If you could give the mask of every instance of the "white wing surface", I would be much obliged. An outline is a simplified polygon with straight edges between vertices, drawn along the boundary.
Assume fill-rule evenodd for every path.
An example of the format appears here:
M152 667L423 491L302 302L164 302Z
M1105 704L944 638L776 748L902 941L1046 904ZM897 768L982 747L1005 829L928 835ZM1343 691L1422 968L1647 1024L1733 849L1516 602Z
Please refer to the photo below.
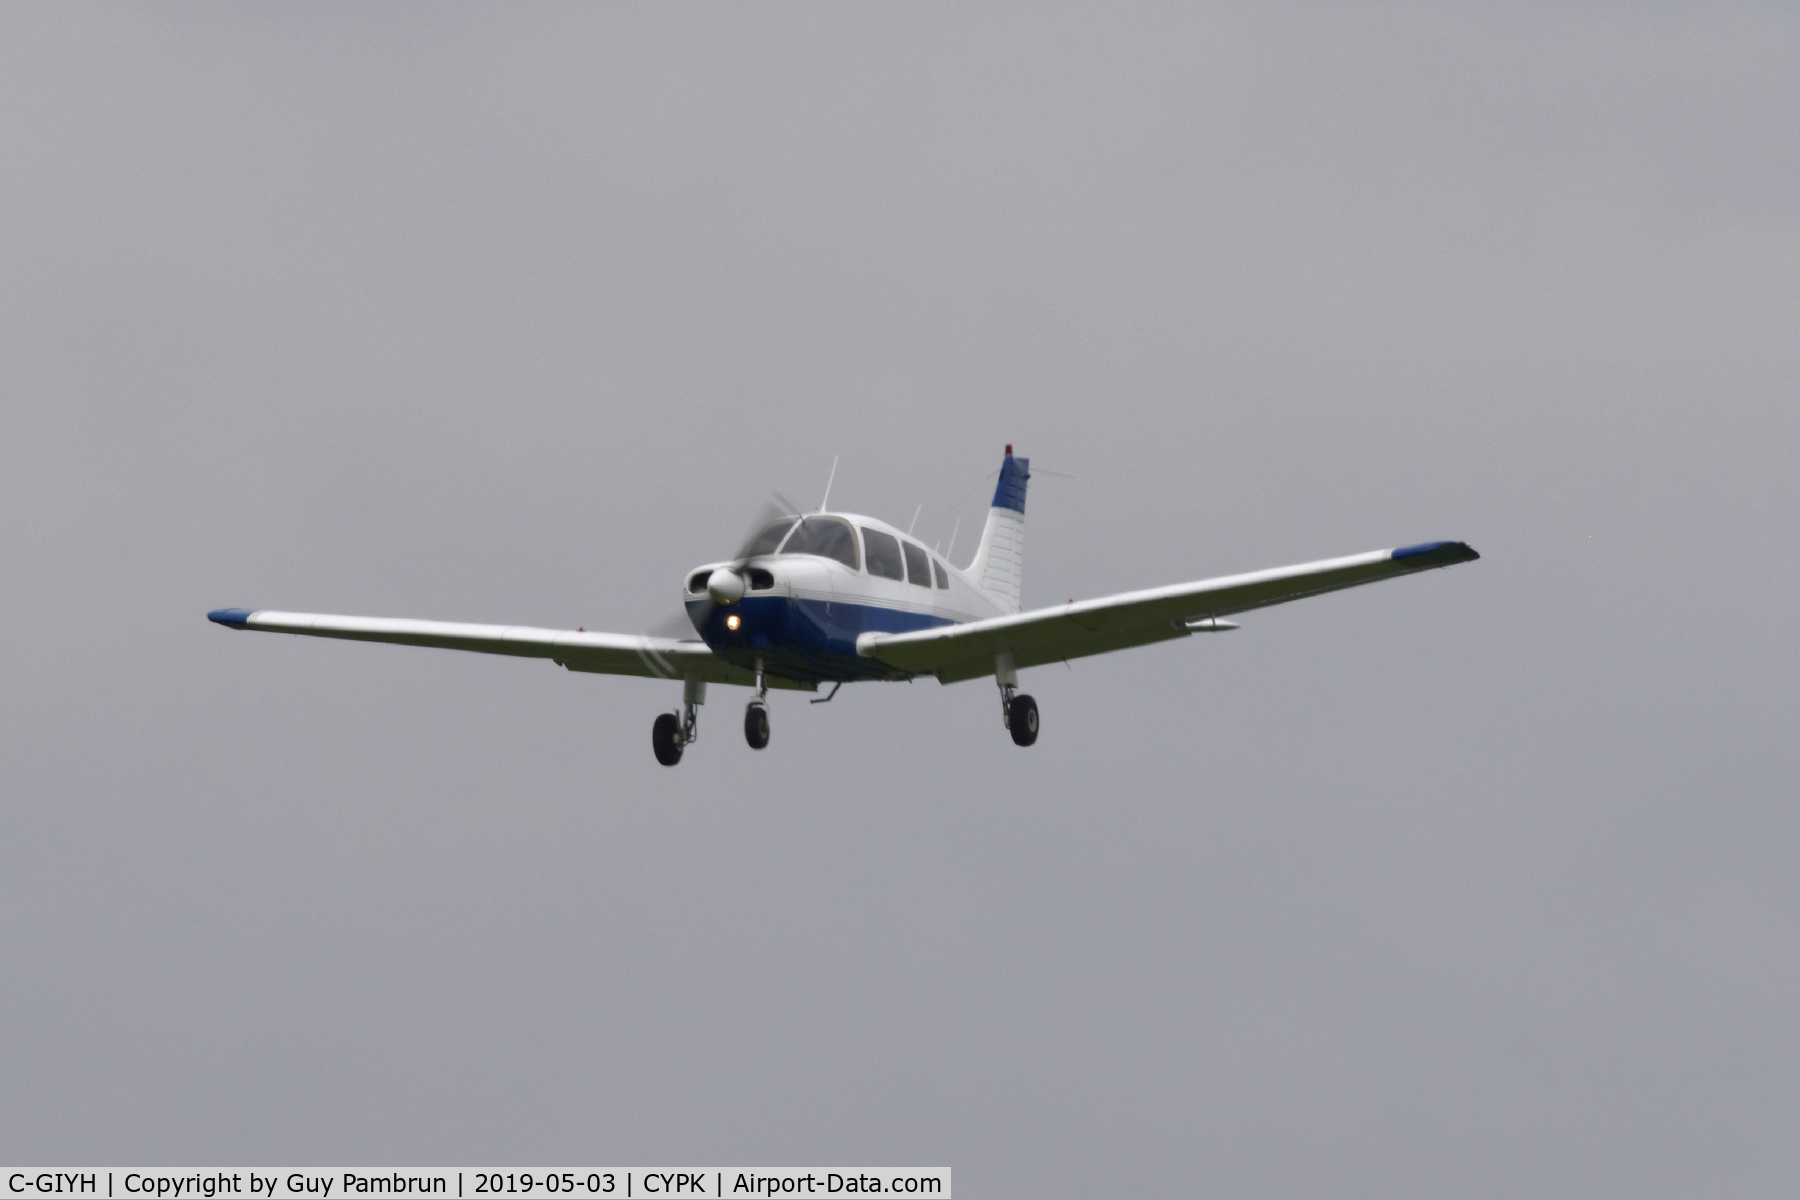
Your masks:
M935 674L944 684L995 673L995 656L1010 653L1019 668L1086 656L1186 636L1198 630L1234 628L1219 617L1480 558L1465 542L1436 542L1105 597L962 624L900 634L865 633L857 639L857 651L906 674Z
M207 614L210 620L231 628L390 643L549 659L569 670L657 678L696 678L710 682L753 686L754 674L720 659L701 641L661 637L402 619L285 612L270 610L222 609ZM769 686L813 690L811 686L768 678Z

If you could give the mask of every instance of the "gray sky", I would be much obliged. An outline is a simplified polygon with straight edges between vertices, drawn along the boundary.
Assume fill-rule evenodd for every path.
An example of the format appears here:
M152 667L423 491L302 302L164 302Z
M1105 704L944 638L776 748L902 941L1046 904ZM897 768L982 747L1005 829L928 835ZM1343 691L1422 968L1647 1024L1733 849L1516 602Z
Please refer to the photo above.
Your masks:
M1800 362L1800 19L1791 6L287 7L7 6L0 16L0 1148L33 1161L952 1165L961 1196L1766 1196L1800 1189L1800 923L1794 515ZM769 751L743 746L740 690L714 689L698 743L672 772L651 759L648 726L677 688L482 656L227 633L202 617L225 604L637 631L672 612L683 569L729 551L769 488L813 500L841 454L834 502L972 545L1003 442L1041 466L1029 504L1028 605L1443 537L1473 542L1482 563L1250 615L1242 631L1026 673L1045 731L1029 752L1009 744L991 684L855 686L820 708L778 695Z

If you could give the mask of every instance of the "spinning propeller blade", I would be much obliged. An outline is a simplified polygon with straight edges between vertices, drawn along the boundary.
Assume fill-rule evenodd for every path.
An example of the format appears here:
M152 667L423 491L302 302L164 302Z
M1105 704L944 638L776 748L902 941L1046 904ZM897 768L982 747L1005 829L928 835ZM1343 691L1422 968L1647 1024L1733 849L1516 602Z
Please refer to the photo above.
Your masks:
M666 622L656 631L663 636L690 637L709 617L717 605L734 603L742 597L748 586L742 571L751 558L772 553L794 523L805 520L798 509L778 492L769 494L732 560L726 565L715 568L708 582L707 592L698 609Z
M693 640L696 636L695 626L685 613L673 615L659 622L648 631L651 636L664 637L679 640Z

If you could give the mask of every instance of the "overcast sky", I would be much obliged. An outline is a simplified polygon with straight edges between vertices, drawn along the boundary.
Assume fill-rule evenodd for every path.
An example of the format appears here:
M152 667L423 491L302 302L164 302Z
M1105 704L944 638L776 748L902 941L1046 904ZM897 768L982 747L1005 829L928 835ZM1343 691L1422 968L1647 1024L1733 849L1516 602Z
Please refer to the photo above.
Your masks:
M1432 1197L1777 1195L1800 1191L1800 625L1794 620L1800 371L1800 17L1791 5L951 6L55 6L0 8L0 1147L12 1163L951 1166L962 1198L1117 1195ZM741 690L715 687L681 766L657 766L648 733L677 684L570 674L543 662L229 632L203 618L224 605L641 631L674 612L684 570L731 551L770 488L814 504L838 455L834 505L917 527L967 561L1005 442L1031 457L1027 606L1439 538L1471 541L1482 562L1246 616L1242 630L1026 672L1044 727L1029 751L1009 743L992 683L854 685L824 706L777 694L768 751L744 746Z

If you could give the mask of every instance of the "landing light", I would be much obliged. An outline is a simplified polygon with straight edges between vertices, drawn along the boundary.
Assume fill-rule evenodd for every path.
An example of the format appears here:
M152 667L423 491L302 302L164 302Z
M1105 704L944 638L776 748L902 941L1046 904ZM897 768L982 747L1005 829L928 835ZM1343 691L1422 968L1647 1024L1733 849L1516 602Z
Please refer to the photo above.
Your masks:
M741 622L740 617L736 614L727 615L725 622L727 629L734 632L738 630Z

